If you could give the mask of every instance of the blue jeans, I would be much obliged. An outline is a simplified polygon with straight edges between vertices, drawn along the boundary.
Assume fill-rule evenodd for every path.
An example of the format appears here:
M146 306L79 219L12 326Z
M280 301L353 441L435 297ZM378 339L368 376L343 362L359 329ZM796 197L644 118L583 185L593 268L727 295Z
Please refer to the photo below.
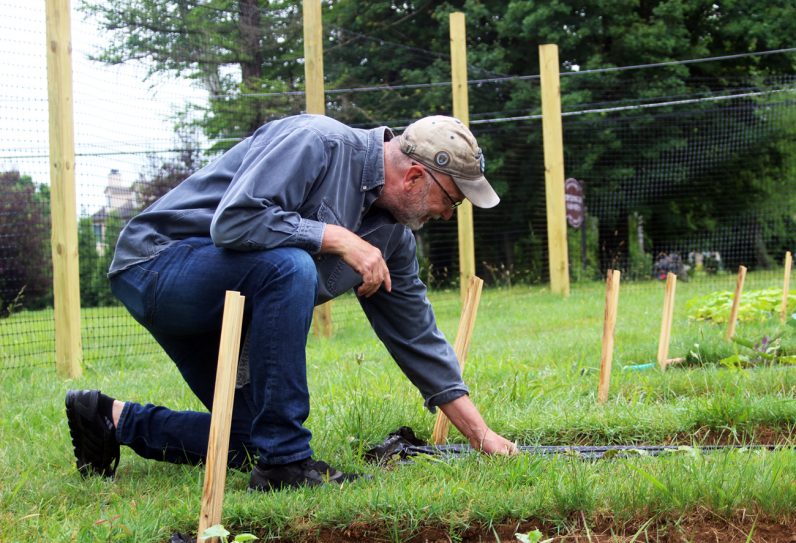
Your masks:
M232 467L247 467L255 455L265 463L280 464L306 459L313 454L310 446L311 432L302 426L309 414L309 394L306 376L306 342L317 292L317 271L312 257L302 249L280 248L263 251L241 252L215 247L209 238L190 238L175 243L151 260L129 268L111 279L112 292L123 302L135 319L149 331L175 363L187 384L209 411L212 405L225 291L234 290L245 296L244 337L248 334L250 383L236 390L233 411L228 463ZM174 411L165 407L127 402L117 428L117 439L143 457L178 463L195 463L203 461L206 455L211 413L188 411Z

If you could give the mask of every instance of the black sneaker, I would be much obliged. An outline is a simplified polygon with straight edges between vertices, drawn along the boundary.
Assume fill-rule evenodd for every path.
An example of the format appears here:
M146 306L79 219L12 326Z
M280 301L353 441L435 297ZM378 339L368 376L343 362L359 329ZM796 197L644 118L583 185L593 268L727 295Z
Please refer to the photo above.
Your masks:
M327 463L310 458L297 462L265 468L255 464L250 478L249 489L260 491L280 490L286 488L296 488L304 486L316 486L328 483L342 484L360 478L359 474L344 473L331 467Z
M77 470L84 476L98 474L107 477L113 477L120 459L120 448L115 436L115 429L111 420L100 412L99 403L100 396L114 401L108 397L102 394L97 390L69 390L66 394L65 404L68 423L76 460Z

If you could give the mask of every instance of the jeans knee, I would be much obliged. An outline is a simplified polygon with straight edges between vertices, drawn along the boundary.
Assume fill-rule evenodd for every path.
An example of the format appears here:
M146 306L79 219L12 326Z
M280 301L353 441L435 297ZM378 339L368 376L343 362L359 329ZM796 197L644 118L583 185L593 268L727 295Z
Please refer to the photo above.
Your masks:
M280 270L282 275L287 281L290 286L291 290L294 290L296 295L305 294L314 301L317 291L317 270L314 260L305 250L290 248L288 249L283 249L284 253L282 261L280 263Z

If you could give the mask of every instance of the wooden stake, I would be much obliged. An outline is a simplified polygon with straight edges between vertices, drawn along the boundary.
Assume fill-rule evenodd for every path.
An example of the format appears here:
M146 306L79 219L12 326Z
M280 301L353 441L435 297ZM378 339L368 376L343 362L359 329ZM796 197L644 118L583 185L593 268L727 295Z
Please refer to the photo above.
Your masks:
M669 272L667 275L661 327L657 359L660 369L665 370L667 366L668 354L670 342L673 315L675 294L677 277L675 273Z
M225 300L211 420L208 443L205 475L197 541L213 541L217 538L204 539L200 536L207 528L220 523L223 501L232 413L243 320L244 297L234 291L227 291Z
M483 284L483 280L476 276L472 276L470 280L468 291L462 309L457 335L454 346L454 350L456 354L461 369L463 370L468 353L472 332L473 330ZM432 434L432 442L437 445L444 444L447 438L449 427L449 421L442 411L439 409Z
M780 315L781 324L785 324L787 316L787 311L789 291L789 287L792 263L792 255L790 251L786 252L784 270L784 279L783 288L782 305Z
M72 55L70 9L70 0L46 0L48 98L49 104L49 134L51 194L50 203L52 224L51 239L53 278L56 369L60 377L79 378L82 374L82 352L76 198L72 72Z
M600 378L598 390L598 403L605 403L608 398L612 361L614 338L614 332L617 315L620 281L621 272L618 270L608 270L606 285L606 295L601 359Z
M734 336L742 291L747 270L746 266L740 266L732 305L728 327L726 335L726 339L729 340Z
M332 312L332 301L329 301L317 307L316 306L313 312L313 333L318 337L324 337L328 338L332 336L333 329Z

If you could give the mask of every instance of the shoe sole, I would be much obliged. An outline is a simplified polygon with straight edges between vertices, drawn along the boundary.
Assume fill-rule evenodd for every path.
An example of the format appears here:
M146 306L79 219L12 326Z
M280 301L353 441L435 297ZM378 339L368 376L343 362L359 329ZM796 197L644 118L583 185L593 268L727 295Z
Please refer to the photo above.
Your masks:
M263 479L253 486L250 481L249 492L264 492L279 491L289 489L311 488L330 484L339 486L359 480L369 481L372 480L372 476L368 474L347 474L335 469L336 473L334 477L320 479L309 478L299 481L284 481L276 479L271 479L265 476L261 476Z
M83 450L83 442L85 435L89 432L84 426L82 421L83 417L77 412L77 405L79 397L79 391L68 390L65 399L65 405L68 425L74 453L76 460L76 465L77 469L83 477L95 474L110 478L114 477L119 459L117 455L111 462L117 464L106 468L97 469L87 460Z

